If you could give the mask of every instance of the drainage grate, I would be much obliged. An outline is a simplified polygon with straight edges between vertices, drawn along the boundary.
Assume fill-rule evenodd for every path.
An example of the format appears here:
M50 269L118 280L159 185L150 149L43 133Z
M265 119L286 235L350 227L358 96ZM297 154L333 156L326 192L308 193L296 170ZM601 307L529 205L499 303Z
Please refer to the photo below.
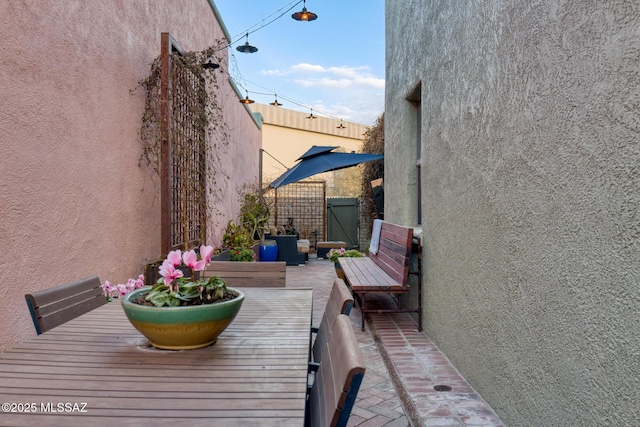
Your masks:
M435 391L442 392L447 392L452 391L452 387L447 385L437 385L433 387Z

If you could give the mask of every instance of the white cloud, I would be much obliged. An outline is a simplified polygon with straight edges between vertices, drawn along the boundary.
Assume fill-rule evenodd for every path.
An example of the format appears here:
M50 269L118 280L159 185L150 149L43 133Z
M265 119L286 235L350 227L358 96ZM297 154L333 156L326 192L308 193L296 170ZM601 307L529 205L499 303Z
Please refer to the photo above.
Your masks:
M326 70L328 72L337 75L356 78L362 73L366 74L369 70L369 68L364 66L360 67L348 67L344 66L342 67L331 67Z
M284 79L290 86L284 93L294 100L314 109L314 112L340 118L357 123L373 124L375 120L384 110L384 98L385 80L373 74L368 66L333 66L327 67L317 64L299 63L289 67L261 71L263 75ZM304 110L299 104L288 108ZM310 94L314 96L313 102L306 97Z
M343 89L348 87L352 85L352 81L348 79L334 79L328 78L314 79L310 79L295 79L294 82L299 85L305 87L322 87L339 89Z
M286 74L286 73L278 69L273 69L275 70L262 70L261 73L262 75L277 76L281 76Z
M378 89L384 89L385 87L385 80L383 79L372 77L366 77L362 76L355 80L355 83L359 85L365 86L369 86Z
M336 67L335 66L326 68L320 65L316 65L305 63L293 65L287 74L296 76L294 82L304 87L312 87L345 88L351 86L365 86L377 89L384 89L385 83L384 79L376 77L372 75L369 68L365 66L353 67L344 66ZM320 77L323 75L328 75L328 77Z
M301 63L299 64L293 65L291 68L292 71L313 72L323 72L327 71L323 67L319 65L314 65L305 63Z

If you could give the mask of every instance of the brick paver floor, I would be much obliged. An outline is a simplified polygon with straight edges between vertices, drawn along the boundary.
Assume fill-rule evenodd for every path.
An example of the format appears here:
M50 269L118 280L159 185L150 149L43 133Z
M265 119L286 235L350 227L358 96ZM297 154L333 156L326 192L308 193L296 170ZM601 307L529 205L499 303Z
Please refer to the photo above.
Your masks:
M367 370L348 423L349 426L371 427L430 426L500 426L504 425L489 406L480 397L424 333L417 330L417 326L408 314L372 314L368 320L366 331L360 331L360 311L355 306L351 313L350 318L365 359ZM305 266L287 266L286 287L305 287L314 289L314 301L313 324L319 325L332 284L336 277L333 263L328 260L317 258L311 253ZM372 302L387 306L393 303L389 296L381 296Z

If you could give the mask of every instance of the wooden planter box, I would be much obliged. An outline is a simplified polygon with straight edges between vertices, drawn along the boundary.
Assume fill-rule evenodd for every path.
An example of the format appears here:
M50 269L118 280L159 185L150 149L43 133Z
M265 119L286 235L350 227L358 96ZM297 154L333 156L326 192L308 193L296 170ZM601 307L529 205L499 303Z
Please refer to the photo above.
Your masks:
M159 268L164 260L160 261L155 261L144 266L145 286L151 286L155 285L159 278L161 277L159 273ZM179 269L183 271L184 277L192 277L192 272L191 268L184 266L180 266ZM196 279L199 279L200 272L196 272Z
M212 257L212 261L230 261L230 251L231 250L227 249Z

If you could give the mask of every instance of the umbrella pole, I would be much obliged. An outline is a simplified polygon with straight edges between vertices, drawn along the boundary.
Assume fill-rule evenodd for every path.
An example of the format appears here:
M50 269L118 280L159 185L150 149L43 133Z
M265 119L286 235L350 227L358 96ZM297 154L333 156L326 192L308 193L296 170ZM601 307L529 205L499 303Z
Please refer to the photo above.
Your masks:
M259 188L262 193L262 183L263 165L263 151L264 151L261 147L259 150Z

